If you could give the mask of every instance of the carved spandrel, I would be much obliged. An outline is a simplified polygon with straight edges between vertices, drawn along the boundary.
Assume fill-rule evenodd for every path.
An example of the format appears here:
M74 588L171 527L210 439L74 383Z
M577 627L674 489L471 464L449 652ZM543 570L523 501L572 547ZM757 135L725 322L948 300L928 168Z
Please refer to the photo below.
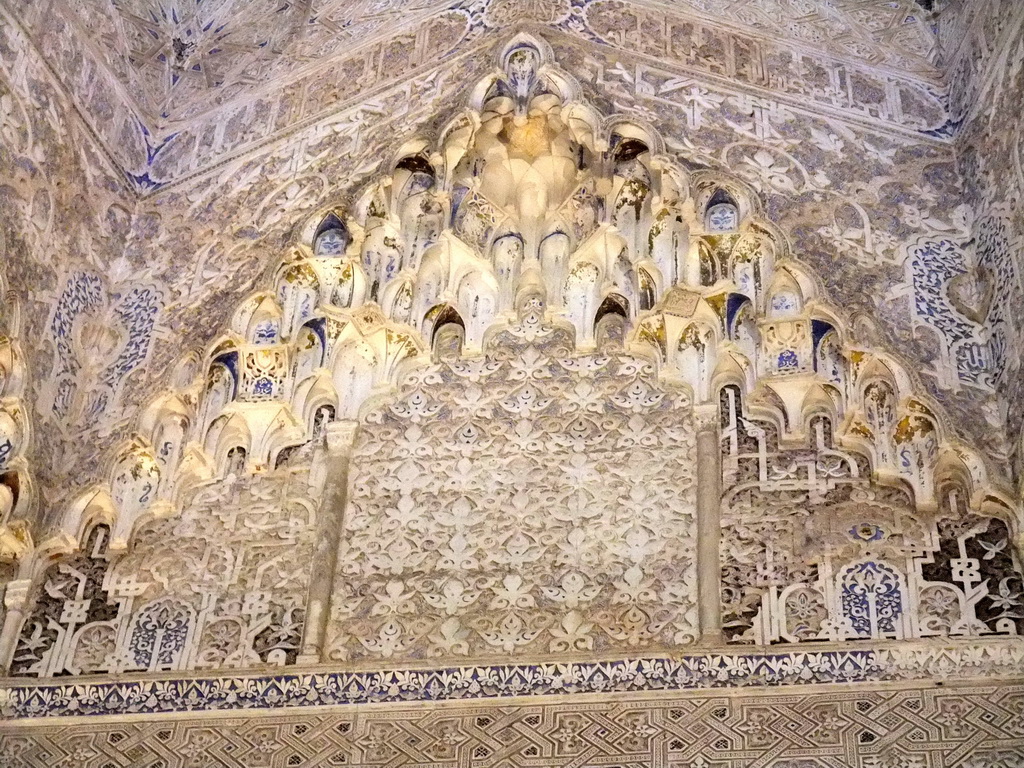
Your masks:
M22 629L11 670L12 674L41 676L130 671L155 671L226 667L248 667L294 663L303 627L309 555L312 549L315 515L304 474L284 473L231 482L198 491L179 515L147 522L135 534L127 553L109 554L106 548L108 528L96 526L83 553L61 558L45 575L34 605Z

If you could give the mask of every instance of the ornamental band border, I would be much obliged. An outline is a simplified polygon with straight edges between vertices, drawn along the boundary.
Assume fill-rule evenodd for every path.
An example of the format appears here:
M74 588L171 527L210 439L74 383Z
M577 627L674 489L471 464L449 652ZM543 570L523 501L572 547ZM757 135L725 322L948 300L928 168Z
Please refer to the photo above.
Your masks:
M642 657L607 661L453 666L443 668L354 671L304 671L173 678L154 676L131 680L18 681L8 678L0 682L0 717L5 720L92 715L154 714L212 711L224 712L363 704L487 700L517 697L602 693L634 693L846 683L876 683L913 680L1024 679L1024 638L1007 641L932 644L920 643L905 647L763 653L716 653Z

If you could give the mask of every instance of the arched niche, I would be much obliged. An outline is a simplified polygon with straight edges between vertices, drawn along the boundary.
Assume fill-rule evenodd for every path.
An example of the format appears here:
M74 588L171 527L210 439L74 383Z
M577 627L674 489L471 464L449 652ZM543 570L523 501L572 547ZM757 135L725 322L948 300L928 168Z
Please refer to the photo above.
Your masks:
M324 218L315 231L312 244L313 256L324 258L339 258L344 256L351 240L348 227L338 213L330 212Z

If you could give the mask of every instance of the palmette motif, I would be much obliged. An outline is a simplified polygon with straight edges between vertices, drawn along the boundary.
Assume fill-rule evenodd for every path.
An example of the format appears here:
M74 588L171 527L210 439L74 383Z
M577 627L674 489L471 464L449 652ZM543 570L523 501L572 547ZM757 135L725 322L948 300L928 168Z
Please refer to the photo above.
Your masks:
M792 187L794 165L765 149L741 155L736 175L680 166L663 156L664 137L636 122L604 125L542 41L520 34L432 149L418 140L367 186L357 207L324 209L308 220L274 274L272 289L251 294L179 388L152 403L139 418L139 434L114 457L107 485L86 492L62 523L81 551L63 545L11 594L14 673L33 676L273 665L315 661L352 662L632 653L718 639L714 604L698 628L696 548L715 549L715 518L696 531L696 408L705 434L720 433L724 506L719 548L725 636L732 641L765 643L1013 634L1020 630L1020 577L1010 544L1012 505L979 456L962 445L914 377L890 356L862 344L761 209L757 189ZM105 302L84 277L67 326ZM331 441L337 419L359 434L351 457ZM330 473L347 478L345 488L324 492ZM981 301L967 286L957 301ZM712 562L701 578L713 583L718 575Z
M561 357L557 330L528 312L523 322L508 329L480 361L447 361L411 376L391 403L368 414L353 460L353 495L346 514L330 631L331 659L446 657L538 652L553 654L669 647L693 642L697 638L695 557L686 543L695 541L694 436L688 395L659 386L652 363L617 352ZM508 339L527 339L519 348L504 345Z
M1021 692L1011 685L958 687L957 679L1020 675L1021 593L1013 513L986 497L987 479L924 391L953 408L951 419L994 459L1021 472L1021 190L1024 183L1024 38L1019 4L988 0L958 4L939 24L949 95L940 84L927 16L910 0L829 4L827 15L800 1L625 3L602 0L316 2L317 24L302 25L303 4L206 2L117 18L145 3L22 3L0 28L0 259L19 301L0 289L0 465L1 559L34 558L4 596L13 617L29 594L16 668L35 679L0 691L8 717L147 714L226 709L234 718L31 723L0 738L0 765L131 767L173 759L200 765L374 763L580 765L596 752L620 765L746 766L753 758L776 768L1017 768L1022 759ZM601 158L619 196L586 178L564 203L560 233L547 242L550 311L514 325L482 356L427 363L426 349L443 350L416 292L439 283L398 280L447 229L494 264L498 301L509 304L527 240L501 228L502 208L473 190L454 223L418 165L380 172L410 192L371 236L354 227L352 253L336 228L302 240L304 262L229 321L234 346L197 361L200 384L172 370L183 346L214 347L225 309L248 292L295 223L373 172L404 135L449 106L491 63L481 56L495 31L520 19L558 26L550 40L601 110L645 118L669 140L650 157L712 172L717 184L748 185L763 214L714 205L645 210L660 175L628 152ZM727 637L776 643L778 653L703 654L589 664L567 660L572 654L624 655L669 644L644 585L670 583L645 563L660 556L635 533L693 524L682 508L665 510L667 479L646 468L662 454L660 421L679 392L660 379L680 370L700 401L716 402L732 348L739 398L722 408L726 496L722 552ZM373 589L352 598L356 613L331 626L357 630L333 649L367 668L394 663L398 671L237 675L233 668L292 663L305 622L305 573L319 490L302 509L262 498L270 474L307 473L331 419L360 417L360 404L399 380L416 355L417 374L360 437L361 490L391 482L383 508L353 499L353 566L341 565L335 594L348 596L347 567ZM646 263L649 233L661 259L688 236L697 264L685 280L713 304L668 295ZM629 257L570 273L566 257L609 220L618 228ZM767 270L786 259L783 238L846 311L846 319L821 314L824 291L771 283ZM426 700L639 691L646 702L469 703L423 711ZM474 341L489 324L486 278L448 291ZM613 506L642 511L622 552L600 536L565 552L584 522L626 531ZM853 361L889 346L921 365L925 386ZM554 495L567 469L594 472L607 504ZM589 290L610 274L626 299L599 330ZM242 709L386 702L387 711L329 714L312 709L248 717ZM758 696L753 686L886 681L884 692L785 689ZM704 314L680 327L639 316L654 304ZM388 429L398 430L393 465L365 453ZM670 687L748 687L726 695L650 696ZM467 405L437 397L462 381L484 391ZM528 506L484 490L495 476L501 489L523 481ZM78 513L70 498L97 485L111 497ZM431 422L458 406L459 435L434 434ZM170 384L175 396L134 420L136 406ZM285 49L286 20L307 27L307 46ZM33 551L25 519L61 536ZM571 286L573 330L557 323L564 285ZM516 665L516 654L550 655L563 665ZM658 373L622 369L651 350ZM481 536L518 515L517 537ZM603 584L587 566L598 561L621 577ZM615 379L587 394L562 383ZM722 8L730 29L694 16ZM435 576L406 578L419 555ZM141 682L81 678L128 671ZM787 237L750 232L771 219ZM509 444L532 460L508 468ZM516 82L530 83L529 55L522 56ZM203 485L219 489L200 504L190 498ZM647 350L608 348L642 337ZM247 427L280 418L269 435ZM147 29L133 44L115 31ZM636 483L613 468L635 463Z

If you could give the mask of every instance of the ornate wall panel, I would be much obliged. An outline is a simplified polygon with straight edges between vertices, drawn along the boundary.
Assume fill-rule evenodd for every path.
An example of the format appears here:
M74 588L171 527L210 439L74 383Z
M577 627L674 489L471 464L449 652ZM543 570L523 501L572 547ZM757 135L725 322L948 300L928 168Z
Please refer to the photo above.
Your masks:
M795 48L796 66L787 77L775 77L772 87L806 89L805 78L827 82L828 101L861 100L895 103L907 98L935 102L929 92L941 74L932 64L937 50L931 18L912 0L844 3L818 7L784 0L753 4L746 0L722 0L667 4L652 2L611 3L606 0L539 0L517 4L502 0L450 3L425 0L295 3L264 9L229 1L170 9L141 0L112 7L93 2L8 0L15 15L46 57L68 92L74 96L109 153L142 190L164 183L182 155L198 148L208 162L239 141L250 141L287 118L276 106L295 117L286 103L295 96L324 108L341 92L372 89L374 74L362 66L363 52L337 67L315 65L365 48L392 73L445 53L466 34L453 19L479 32L486 28L504 30L517 23L538 22L591 32L610 41L640 41L639 51L684 59L712 71L761 82L769 70L780 71ZM728 30L702 23L709 16L730 21ZM671 31L667 48L656 42L663 27ZM883 93L890 79L899 83L888 96ZM718 63L736 54L738 66ZM766 43L765 39L785 41L787 47Z
M697 638L695 547L694 439L689 396L660 387L652 362L619 353L571 355L572 336L533 315L493 339L489 355L481 360L454 361L421 371L404 384L395 401L368 414L353 460L354 484L339 556L329 640L333 659L446 657L544 653L555 656L682 645Z
M973 227L974 249L971 274L980 302L980 313L990 339L991 374L1001 398L997 406L1005 437L1000 449L1010 462L1019 485L1024 475L1024 411L1021 407L1021 356L1024 322L1024 193L1024 123L1015 107L1024 93L1024 10L1019 4L993 2L965 15L966 41L950 64L955 117L963 124L957 140L959 170L964 180L965 197L974 211Z
M598 4L548 17L571 36L554 38L559 58L588 84L587 96L609 112L632 112L661 127L670 140L664 151L679 159L742 173L764 196L771 217L790 229L799 256L816 266L839 304L872 320L860 327L876 341L900 349L926 372L925 385L957 415L956 424L1001 457L998 407L989 401L987 340L957 302L943 298L943 286L915 285L907 265L914 258L926 272L938 265L949 274L971 271L970 254L959 247L966 236L949 145L917 133L922 126L942 123L930 86L842 64L809 50L786 60L806 74L769 81L762 72L775 71L775 54L737 32L722 33L730 75L713 72L716 59L697 42L714 36L699 23L648 9L660 30L675 29L672 46L661 31L650 40L659 47L646 59L599 24ZM131 413L156 392L182 345L203 346L227 320L227 310L244 297L290 237L291 224L341 186L354 190L405 137L437 131L463 83L475 80L487 68L493 39L487 15L468 8L439 16L432 26L396 43L372 42L344 58L330 59L307 81L223 108L208 125L179 126L167 146L151 148L147 179L180 181L151 202L141 203L124 243L107 248L118 278L107 281L92 317L115 316L119 295L158 286L163 304L149 336L135 335L131 344L148 348L151 362L121 379L123 408L110 408L86 442L65 438L60 421L44 415L47 441L56 449L39 460L41 485L65 502L74 483L99 478L103 459L127 433ZM54 318L65 285L78 274L99 274L85 265L63 273L39 299ZM954 249L913 255L921 237L954 243ZM116 360L128 326L99 346ZM38 365L44 373L78 364L51 355ZM103 390L102 366L78 390ZM46 390L40 399L44 414L50 413L57 393ZM581 43L580 24L605 44ZM48 509L50 525L62 514L60 502ZM886 94L875 108L863 100L875 92ZM749 66L736 63L741 51L752 51Z
M295 635L308 572L272 608L263 606L238 626L239 643L214 663L201 648L206 617L220 618L236 593L174 603L181 636L164 661L129 653L139 610L167 594L146 592L154 581L173 593L172 578L145 574L149 520L208 514L190 495L210 480L224 485L223 503L236 505L240 490L263 497L268 470L309 470L329 420L358 418L364 399L383 392L418 356L418 372L391 401L366 416L339 556L328 642L333 658L586 651L674 645L694 641L694 559L670 547L669 541L695 543L689 402L715 403L722 380L740 381L782 420L779 441L813 439L812 451L833 452L832 429L843 418L843 439L866 442L865 458L831 454L822 479L802 478L804 458L764 459L758 473L813 503L847 504L848 497L827 498L834 486L882 472L907 482L911 496L887 498L887 535L903 535L915 511L947 499L935 475L942 461L956 460L972 478L956 487L975 507L987 478L985 466L962 447L897 362L850 346L854 341L770 224L758 218L756 192L794 190L805 172L794 155L786 171L734 141L721 150L747 182L711 169L728 163L711 156L692 176L661 154L662 138L641 125L620 122L605 134L574 85L537 41L523 37L506 47L500 75L489 75L477 90L473 111L450 122L434 154L415 141L389 174L366 189L353 214L334 208L311 222L276 273L274 291L254 294L237 308L229 332L209 348L201 368L188 358L178 367L181 390L156 401L139 417L139 439L121 447L104 485L90 489L62 519L63 532L80 540L87 562L66 561L48 576L53 605L39 600L22 633L19 673L48 676L80 668L73 648L82 627L100 621L90 671L296 660L294 636L281 656L254 650L261 621ZM66 283L51 323L62 374L52 382L52 414L74 423L116 405L117 386L149 353L133 330L151 331L156 295L138 288L111 305L97 276L83 273ZM1017 581L1005 551L982 578L975 565L917 580L959 581L941 594L960 595L959 612L904 635L1008 633ZM936 529L925 526L903 547L910 558L938 552ZM283 506L297 546L308 548L314 520ZM779 590L842 577L834 573L782 572ZM989 548L1012 534L1005 528L965 532L961 550L982 533ZM677 470L662 484L649 470L665 450ZM762 593L733 595L744 607L729 620L748 621ZM781 639L768 609L751 639ZM734 398L724 423L734 436L744 419ZM796 526L789 529L788 558L805 559ZM76 378L87 362L99 387L76 389ZM64 583L58 575L84 569L107 575ZM821 626L809 633L834 639L860 635ZM493 531L511 515L519 527L502 538ZM99 540L86 535L97 520L112 526ZM828 610L838 611L829 587L817 586ZM448 361L425 367L426 346ZM105 612L105 596L120 604L114 616ZM725 569L740 572L749 563L727 560ZM859 494L882 493L861 481ZM561 512L538 519L537 507Z
M19 516L33 527L40 510L61 493L49 483L53 464L61 464L65 445L58 419L36 420L36 402L52 367L79 371L78 386L104 388L99 370L82 369L83 358L95 351L96 338L87 338L84 315L76 324L74 316L61 325L62 349L51 349L45 340L52 339L50 317L70 275L104 273L121 254L129 237L134 202L121 175L105 157L71 103L61 92L45 63L4 9L0 9L0 176L0 258L4 272L0 312L6 325L1 334L31 341L19 349L6 340L0 363L0 398L23 397L19 430L23 439L17 450L25 464L39 467L34 483L21 482ZM140 328L130 343L128 328L121 324L114 339L100 342L98 352L115 358L133 344L144 342L150 328ZM86 292L96 304L111 301L106 289L96 284ZM116 377L107 382L116 391ZM123 414L104 414L122 420Z
M31 545L31 529L27 519L32 500L32 478L26 457L31 437L31 419L23 397L26 387L26 360L18 337L22 324L19 301L15 293L7 291L6 282L0 272L0 574L0 582L6 582L15 572L15 563Z
M639 110L664 130L668 150L678 159L738 173L764 196L769 216L785 228L801 261L812 266L838 304L863 321L856 329L867 342L889 346L916 360L922 375L922 385L954 414L953 423L996 457L1006 455L997 403L993 399L988 339L977 313L974 283L956 275L971 273L972 258L968 248L971 209L962 199L949 146L905 139L880 130L833 119L774 95L758 97L651 63L637 62L593 48L585 54L568 40L555 39L556 54L573 72L586 72L587 96L607 109Z
M1024 588L1019 561L1013 547L1012 521L967 513L961 506L962 492L950 491L937 510L917 508L907 487L873 484L866 457L836 448L828 419L811 421L811 450L780 450L778 428L770 422L751 418L743 409L738 389L722 390L723 480L726 492L723 504L722 571L723 623L728 640L761 644L804 641L952 636L1017 635L1024 632ZM892 445L904 460L916 464L929 437L927 423L913 425L910 419L894 426ZM893 415L895 403L884 382L873 385L866 427L878 432Z
M196 491L178 515L150 520L137 528L128 552L110 550L111 528L102 522L91 528L82 551L51 566L40 579L33 607L25 621L10 671L12 675L57 676L111 672L244 667L295 662L301 638L309 574L308 563L316 527L315 494L305 473L284 471L243 483L230 479ZM142 493L156 495L157 471L140 476Z
M216 113L200 117L153 146L145 184L160 187L270 138L348 102L357 102L378 86L403 74L406 78L438 59L450 59L488 32L504 31L513 20L542 21L558 29L576 33L585 29L590 46L596 40L631 58L639 53L665 64L685 68L689 74L724 78L731 83L774 93L796 103L812 102L821 109L856 119L875 119L892 128L926 134L944 129L946 115L935 84L840 61L820 51L795 52L734 31L725 31L689 16L679 16L668 8L646 8L636 3L611 3L601 0L571 10L553 1L549 11L534 19L519 6L506 16L492 3L461 4L437 15L431 25L346 56L319 70L302 76L289 88L271 90L260 98L227 105ZM215 126L226 123L232 128L220 130Z
M999 461L989 464L964 436L1000 419L994 391L1012 374L1014 304L1004 299L1015 278L1012 229L961 204L939 97L921 83L836 62L812 72L812 58L668 14L599 0L563 6L529 4L530 17L571 31L513 38L492 61L472 50L510 10L467 3L395 41L369 41L331 78L238 107L236 117L149 151L140 186L179 181L124 213L108 207L81 231L90 253L51 274L35 329L50 342L35 363L46 382L34 395L48 462L38 474L72 499L48 510L49 536L25 550L6 594L0 656L13 676L0 685L4 757L17 764L358 763L598 764L839 766L1011 765L1022 753L1017 686L983 683L1020 679L1022 616L1018 510L1000 475L999 435L983 443ZM55 212L54 191L27 172L18 179L18 247ZM214 78L235 65L187 46L180 55ZM193 710L216 719L207 730L177 718ZM42 257L36 251L19 266L26 286ZM467 111L446 106L473 79ZM921 682L940 676L959 687L948 694ZM788 72L773 98L764 71ZM900 345L924 376L885 348ZM81 722L83 714L131 719Z

